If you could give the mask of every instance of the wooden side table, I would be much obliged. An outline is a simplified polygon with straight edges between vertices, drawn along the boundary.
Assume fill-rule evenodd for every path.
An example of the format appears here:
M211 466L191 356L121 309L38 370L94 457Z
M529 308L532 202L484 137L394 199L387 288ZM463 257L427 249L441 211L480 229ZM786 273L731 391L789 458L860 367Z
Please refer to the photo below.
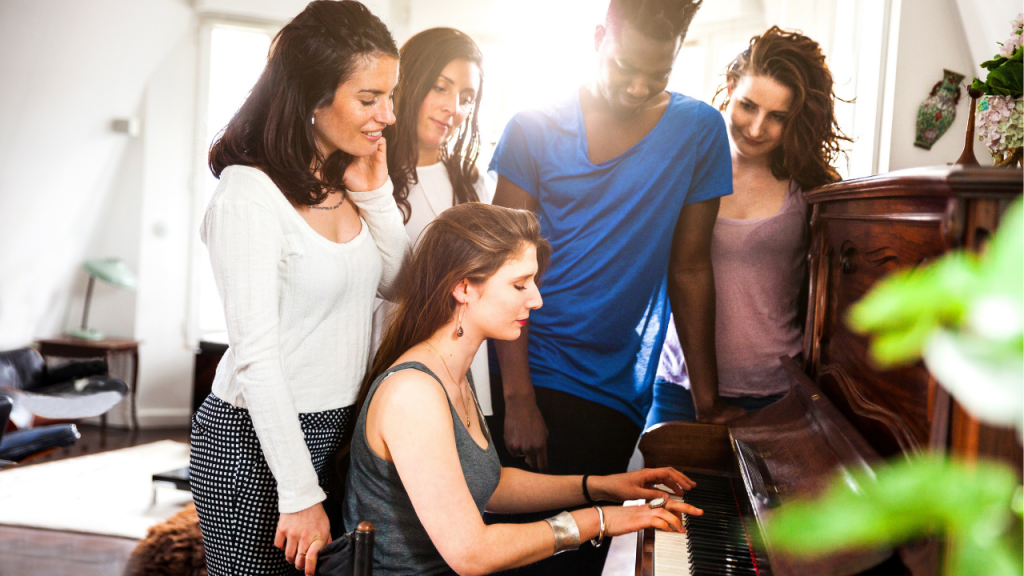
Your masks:
M77 359L90 358L103 358L110 366L110 361L113 356L123 354L130 354L132 361L131 380L129 384L131 398L130 403L131 429L135 431L139 430L136 403L139 360L138 341L128 339L110 338L94 341L83 340L66 336L60 336L55 338L43 339L36 342L38 350L43 357L51 356L63 358ZM105 432L106 426L106 414L102 414L101 419L101 426Z

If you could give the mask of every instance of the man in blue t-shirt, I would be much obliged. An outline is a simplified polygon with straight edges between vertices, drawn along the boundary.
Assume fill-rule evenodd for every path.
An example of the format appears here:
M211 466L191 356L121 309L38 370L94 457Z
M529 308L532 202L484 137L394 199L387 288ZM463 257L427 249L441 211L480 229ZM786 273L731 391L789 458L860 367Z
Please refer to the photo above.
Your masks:
M689 97L665 91L672 65L700 0L611 0L604 25L597 26L595 40L599 64L597 77L571 98L547 109L519 113L507 125L489 166L499 174L494 204L537 211L543 234L553 246L552 258L540 285L545 305L531 314L529 327L516 342L495 342L503 389L495 408L497 436L503 433L507 454L534 469L560 474L609 474L625 471L652 400L652 385L671 308L680 320L678 330L692 379L718 389L714 345L714 285L709 248L720 197L732 193L731 159L724 121L715 109ZM733 416L730 406L698 407L712 422Z

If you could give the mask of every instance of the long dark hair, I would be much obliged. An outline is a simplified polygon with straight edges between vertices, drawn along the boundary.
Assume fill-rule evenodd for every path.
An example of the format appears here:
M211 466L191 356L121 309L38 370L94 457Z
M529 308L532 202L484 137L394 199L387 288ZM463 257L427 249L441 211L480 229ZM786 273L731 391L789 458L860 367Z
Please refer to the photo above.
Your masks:
M340 150L325 158L317 145L310 119L314 110L331 104L338 86L351 77L360 56L383 55L398 58L396 44L387 27L360 2L353 0L315 0L275 35L266 67L244 103L211 147L208 159L211 171L218 178L228 165L243 165L259 167L269 176L291 202L298 205L314 205L323 201L330 192L345 191L343 176L352 156Z
M383 134L388 143L387 151L388 171L394 187L394 195L407 223L411 215L411 206L408 199L409 188L417 182L416 171L419 152L419 143L417 131L419 113L423 102L444 68L453 60L463 59L476 64L480 69L480 84L476 94L473 110L452 136L448 143L441 146L441 161L445 165L453 190L453 204L479 200L473 185L480 176L476 164L480 152L479 111L483 87L482 53L472 38L458 30L444 27L425 30L413 36L401 48L401 65L398 84L394 94L396 123L385 128Z
M840 141L853 141L840 130L834 111L836 97L833 90L833 78L818 43L806 36L774 26L762 34L751 39L749 47L730 64L725 73L726 83L718 89L716 96L726 93L719 109L724 111L729 104L728 87L737 85L741 78L750 75L769 77L790 89L793 94L793 103L784 125L781 145L771 152L769 163L773 175L778 179L792 178L805 190L842 180L834 166L841 152Z

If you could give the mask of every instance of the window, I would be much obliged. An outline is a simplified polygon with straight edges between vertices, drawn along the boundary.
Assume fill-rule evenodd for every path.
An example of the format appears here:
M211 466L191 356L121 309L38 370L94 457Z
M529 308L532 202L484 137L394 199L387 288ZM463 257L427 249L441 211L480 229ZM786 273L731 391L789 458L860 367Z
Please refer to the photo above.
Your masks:
M203 28L202 42L200 50L200 74L197 122L197 134L196 175L194 201L196 229L201 225L203 215L219 182L210 172L207 162L207 154L212 143L243 103L264 68L271 41L276 28L272 27L222 22L208 22ZM193 343L205 338L220 339L216 334L226 332L223 306L213 276L208 254L197 233L193 253L189 340Z

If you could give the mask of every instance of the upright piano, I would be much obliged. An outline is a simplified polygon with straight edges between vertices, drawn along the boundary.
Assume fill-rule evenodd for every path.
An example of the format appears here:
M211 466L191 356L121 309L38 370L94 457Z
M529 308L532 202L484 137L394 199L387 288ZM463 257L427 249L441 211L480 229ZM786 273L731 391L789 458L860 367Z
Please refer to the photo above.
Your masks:
M685 535L649 530L638 533L636 575L731 574L794 576L869 574L938 574L941 557L937 544L925 542L899 548L859 550L803 561L776 550L761 531L762 522L774 511L794 500L814 496L838 473L853 482L853 471L870 470L883 460L928 451L948 451L966 459L995 458L1007 462L1021 475L1023 450L1013 431L988 427L973 419L938 385L922 364L883 371L868 360L868 340L849 331L845 319L848 307L860 299L878 279L898 269L922 265L953 249L979 250L996 228L1001 212L1022 193L1022 170L952 166L905 170L833 184L805 193L811 212L810 280L808 310L802 359L780 358L791 377L791 391L779 402L722 426L690 423L665 423L646 431L639 445L647 466L673 466L692 476L698 487L684 495L687 501L706 510L703 517L687 517Z

